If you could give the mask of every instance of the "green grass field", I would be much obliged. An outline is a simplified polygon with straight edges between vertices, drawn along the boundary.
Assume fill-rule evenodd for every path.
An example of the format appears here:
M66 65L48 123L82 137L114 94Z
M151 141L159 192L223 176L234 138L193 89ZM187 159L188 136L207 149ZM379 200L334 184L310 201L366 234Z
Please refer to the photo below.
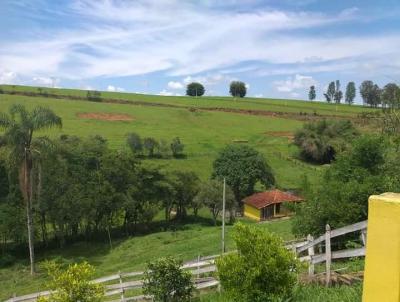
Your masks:
M295 158L297 148L291 144L288 136L301 127L304 121L299 118L298 112L317 112L321 115L355 117L357 113L372 110L357 106L337 105L313 102L246 98L241 100L225 97L205 97L199 98L158 96L104 92L103 97L145 102L139 105L98 102L42 97L0 94L0 111L6 111L10 105L16 103L23 104L30 108L39 105L49 107L63 118L63 129L54 129L46 133L39 133L38 135L58 136L62 134L74 134L82 137L99 134L108 139L109 145L113 148L126 148L125 141L127 132L135 132L144 137L148 136L169 141L177 135L185 145L186 159L168 159L144 160L145 164L155 164L172 169L195 171L202 179L207 179L210 175L213 161L219 151L225 146L237 140L244 141L264 154L276 174L278 186L285 189L294 189L299 187L301 176L305 174L314 182L319 176L322 168L301 162ZM188 107L198 108L215 107L224 109L235 108L280 112L293 112L295 116L268 116L206 110L188 110ZM79 117L80 113L128 114L132 121L112 121L88 119ZM86 91L65 89L46 89L49 93L63 95L86 96ZM5 91L37 92L37 88L21 86L0 86ZM153 103L174 105L178 107L157 106Z

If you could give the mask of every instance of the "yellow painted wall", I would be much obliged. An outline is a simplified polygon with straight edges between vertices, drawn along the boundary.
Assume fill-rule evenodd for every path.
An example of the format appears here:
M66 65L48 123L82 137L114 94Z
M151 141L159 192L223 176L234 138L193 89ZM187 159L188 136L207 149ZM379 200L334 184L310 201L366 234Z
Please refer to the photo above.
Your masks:
M244 206L244 216L248 217L255 220L260 221L260 210L250 205L246 204Z
M369 199L369 208L367 238L366 258L363 293L363 302L400 302L400 194L390 193L383 193L385 194L371 196Z

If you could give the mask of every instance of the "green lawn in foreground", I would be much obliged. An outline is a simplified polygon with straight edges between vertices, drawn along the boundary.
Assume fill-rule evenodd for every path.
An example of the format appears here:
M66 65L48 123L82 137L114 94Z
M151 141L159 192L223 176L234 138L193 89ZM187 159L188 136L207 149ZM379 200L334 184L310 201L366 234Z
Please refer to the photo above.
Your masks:
M193 223L182 226L175 231L159 232L147 235L127 238L113 241L114 247L111 251L108 243L88 243L82 242L71 245L64 249L54 249L37 253L39 273L34 277L30 277L28 258L20 261L11 267L0 269L0 300L8 298L14 293L21 295L46 289L44 273L42 266L43 260L55 259L64 263L80 262L86 260L96 267L96 277L113 274L119 271L125 272L142 270L147 262L163 256L175 256L185 261L195 259L200 255L212 255L220 252L221 244L221 226L211 226L210 214L205 208L199 212L202 218ZM290 219L280 221L257 224L257 227L268 229L283 237L284 240L292 239ZM228 225L226 231L226 246L228 250L236 249L231 237L232 226ZM254 223L247 220L241 220L247 223Z
M291 145L287 137L280 137L273 134L275 132L294 132L302 126L302 121L274 117L256 116L225 112L198 111L192 112L185 108L172 108L149 106L135 106L120 104L115 104L21 96L0 94L0 111L6 111L11 104L19 103L31 108L39 105L51 108L63 118L63 128L40 133L38 135L47 134L54 137L63 134L72 134L84 137L91 135L99 134L108 139L109 145L113 148L125 148L126 133L135 132L143 137L150 136L159 140L164 139L168 142L178 135L185 145L186 159L168 159L144 160L144 164L157 164L171 169L195 171L203 179L210 177L213 161L220 149L236 140L247 140L249 145L263 153L274 170L279 186L283 188L298 188L302 175L307 174L312 181L319 177L321 168L295 160L291 157L297 148ZM128 114L134 119L131 121L108 121L78 118L77 114L90 112L101 113L121 113Z

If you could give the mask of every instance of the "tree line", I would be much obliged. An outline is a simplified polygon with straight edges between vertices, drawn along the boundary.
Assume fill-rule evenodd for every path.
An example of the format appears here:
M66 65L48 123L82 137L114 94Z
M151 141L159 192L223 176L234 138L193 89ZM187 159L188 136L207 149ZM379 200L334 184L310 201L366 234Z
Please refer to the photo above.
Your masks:
M169 157L170 153L174 158L184 157L184 145L181 141L179 137L175 137L170 143L163 139L159 141L152 137L144 137L143 139L136 133L128 133L126 142L128 146L132 152L136 157L140 157L147 156L150 158L155 157Z
M383 108L396 109L400 108L400 87L394 83L388 83L382 89L372 81L367 80L362 82L359 88L359 92L364 104L374 107L382 106ZM356 96L356 88L354 82L348 82L344 95L341 89L340 82L341 81L337 80L329 83L327 89L324 93L325 100L329 103L341 103L344 96L344 98L344 102L350 105L353 104ZM311 101L316 99L316 89L314 85L310 86L308 96Z
M199 209L205 206L209 209L215 224L222 208L222 181L225 177L227 183L226 200L227 209L232 221L242 198L254 192L254 186L258 181L268 187L275 183L273 172L264 157L255 150L247 146L237 145L229 145L220 152L213 164L213 172L208 181L201 181L195 173L190 171L172 171L153 166L143 164L137 153L126 150L114 150L109 148L106 139L98 135L83 138L64 134L54 139L35 135L38 130L62 125L62 119L49 109L38 106L31 111L20 105L12 105L8 113L0 113L0 126L5 132L0 138L0 241L2 257L10 257L16 249L28 246L31 260L31 271L34 272L34 245L44 247L51 245L64 246L76 240L108 240L111 246L113 236L130 236L140 232L152 230L152 221L159 212L163 210L167 228L170 222L181 221L187 217L190 209L195 217ZM128 145L132 148L132 140L138 143L138 136L131 133L127 138ZM174 139L170 146L178 145L178 139Z

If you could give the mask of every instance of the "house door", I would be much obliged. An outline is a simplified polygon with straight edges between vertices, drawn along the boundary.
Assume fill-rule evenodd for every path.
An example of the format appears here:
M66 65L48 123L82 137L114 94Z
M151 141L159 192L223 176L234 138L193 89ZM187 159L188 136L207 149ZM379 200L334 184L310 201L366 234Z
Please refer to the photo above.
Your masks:
M269 219L273 217L274 213L273 205L269 205L271 206L268 206L262 209L262 219Z

